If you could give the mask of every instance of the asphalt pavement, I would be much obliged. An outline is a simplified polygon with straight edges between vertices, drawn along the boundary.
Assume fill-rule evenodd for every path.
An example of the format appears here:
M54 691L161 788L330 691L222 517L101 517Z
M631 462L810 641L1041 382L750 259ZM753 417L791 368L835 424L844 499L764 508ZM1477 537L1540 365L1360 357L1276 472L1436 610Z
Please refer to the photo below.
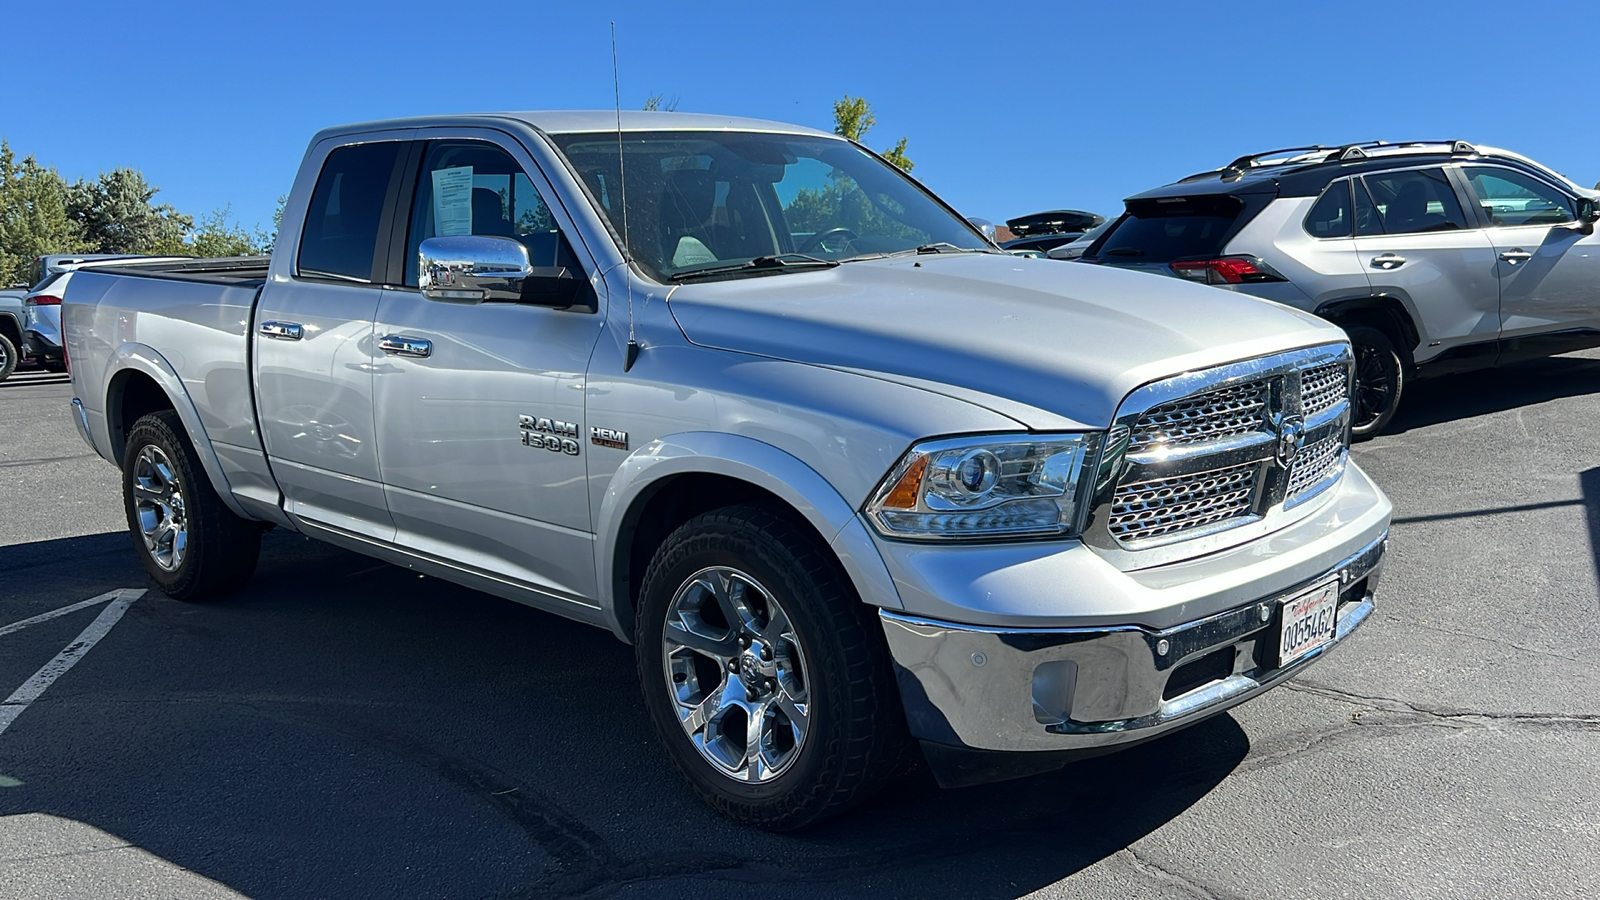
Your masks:
M1600 351L1415 384L1396 424L1353 454L1395 500L1396 520L1377 612L1348 644L1287 686L1179 734L1033 779L947 792L915 774L849 816L788 837L741 829L705 809L672 773L641 706L628 649L609 634L276 530L266 536L258 576L246 591L215 604L177 604L151 589L125 532L116 472L76 437L66 377L25 371L0 385L0 699L0 897L327 897L750 896L1200 898L1593 896L1600 881L1600 448Z

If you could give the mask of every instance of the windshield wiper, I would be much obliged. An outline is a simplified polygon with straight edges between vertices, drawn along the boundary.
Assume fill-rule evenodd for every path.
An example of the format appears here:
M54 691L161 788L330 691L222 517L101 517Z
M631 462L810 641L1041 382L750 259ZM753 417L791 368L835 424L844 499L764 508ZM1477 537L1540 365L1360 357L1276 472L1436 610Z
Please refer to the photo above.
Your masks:
M757 257L741 263L715 265L677 272L669 276L670 280L676 282L702 277L712 276L744 271L817 268L832 268L840 263L836 260L830 260L799 253L785 253L773 255Z
M949 242L934 242L906 250L858 255L846 258L843 262L850 262L917 255L947 253L1004 253L1005 251L995 250L988 248L965 248Z

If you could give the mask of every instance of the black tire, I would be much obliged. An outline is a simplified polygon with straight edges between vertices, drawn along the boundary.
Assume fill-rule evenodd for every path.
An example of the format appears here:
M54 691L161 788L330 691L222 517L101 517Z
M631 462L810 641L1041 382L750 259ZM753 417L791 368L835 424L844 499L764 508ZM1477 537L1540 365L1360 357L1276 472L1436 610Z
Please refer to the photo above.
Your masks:
M1399 405L1405 382L1405 367L1391 339L1381 330L1367 325L1351 325L1344 327L1352 343L1355 359L1355 379L1351 399L1352 440L1361 441L1375 437L1392 420Z
M201 600L231 591L251 579L257 563L262 531L258 524L238 517L223 504L199 462L177 414L171 410L152 413L137 420L129 434L123 458L123 484L126 514L133 544L147 573L169 597L183 601ZM180 550L173 530L152 546L145 538L147 521L174 523L185 537ZM167 463L170 479L161 475L160 461Z
M861 602L831 555L808 530L759 506L733 506L702 514L674 530L656 551L643 579L635 640L636 662L646 706L676 768L706 803L739 823L773 831L795 830L840 812L871 795L897 772L908 749L904 720L881 631L870 608ZM742 597L762 597L761 590L780 603L795 640L783 644L803 662L806 721L803 737L788 744L788 761L765 781L744 780L718 767L696 746L681 718L684 677L668 666L681 666L686 657L703 672L718 673L724 690L748 670L723 670L713 657L693 654L687 646L670 652L665 643L668 615L680 593L689 591L703 572L734 569L751 577L757 590ZM736 735L749 716L738 717L725 702L713 713L733 722L721 735ZM789 720L775 718L774 734L781 737ZM734 628L727 631L739 652ZM775 698L774 681L764 681Z
M5 381L14 371L19 362L19 352L15 343L4 333L0 333L0 382Z

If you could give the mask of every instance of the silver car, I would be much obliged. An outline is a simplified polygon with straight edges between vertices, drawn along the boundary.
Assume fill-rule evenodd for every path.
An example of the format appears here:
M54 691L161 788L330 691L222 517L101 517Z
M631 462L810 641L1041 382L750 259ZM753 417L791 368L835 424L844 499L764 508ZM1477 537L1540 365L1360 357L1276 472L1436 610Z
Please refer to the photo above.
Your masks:
M1595 235L1600 194L1513 152L1455 141L1297 148L1243 156L1224 167L1128 198L1125 213L1083 254L1082 261L1159 273L1255 295L1310 311L1344 327L1356 349L1357 365L1353 434L1359 439L1377 434L1395 414L1406 380L1600 345L1600 238Z

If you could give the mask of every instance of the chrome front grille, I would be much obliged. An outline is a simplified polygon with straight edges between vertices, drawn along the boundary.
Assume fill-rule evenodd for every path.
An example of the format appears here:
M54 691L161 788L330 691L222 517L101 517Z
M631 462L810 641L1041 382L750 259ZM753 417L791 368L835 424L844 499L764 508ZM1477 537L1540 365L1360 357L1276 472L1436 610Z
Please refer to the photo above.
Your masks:
M1096 473L1094 492L1083 533L1085 541L1125 569L1142 568L1213 551L1272 530L1316 509L1309 503L1337 481L1346 459L1349 410L1348 386L1353 363L1348 344L1338 343L1196 371L1138 388L1123 401Z
M1314 444L1305 447L1294 459L1291 467L1286 494L1288 499L1294 500L1311 488L1317 485L1333 473L1342 462L1345 454L1345 446L1342 433L1327 436Z
M1137 451L1158 443L1183 444L1209 441L1265 430L1265 414L1272 382L1262 379L1184 398L1159 405L1144 413L1132 426L1130 437L1130 451Z
M1260 468L1260 463L1248 463L1212 471L1122 485L1117 488L1112 504L1108 525L1112 534L1124 542L1147 540L1176 532L1197 529L1251 514L1252 497Z
M1309 418L1332 407L1336 404L1347 399L1349 375L1345 367L1337 363L1319 366L1304 373L1301 378L1301 398L1305 416Z

